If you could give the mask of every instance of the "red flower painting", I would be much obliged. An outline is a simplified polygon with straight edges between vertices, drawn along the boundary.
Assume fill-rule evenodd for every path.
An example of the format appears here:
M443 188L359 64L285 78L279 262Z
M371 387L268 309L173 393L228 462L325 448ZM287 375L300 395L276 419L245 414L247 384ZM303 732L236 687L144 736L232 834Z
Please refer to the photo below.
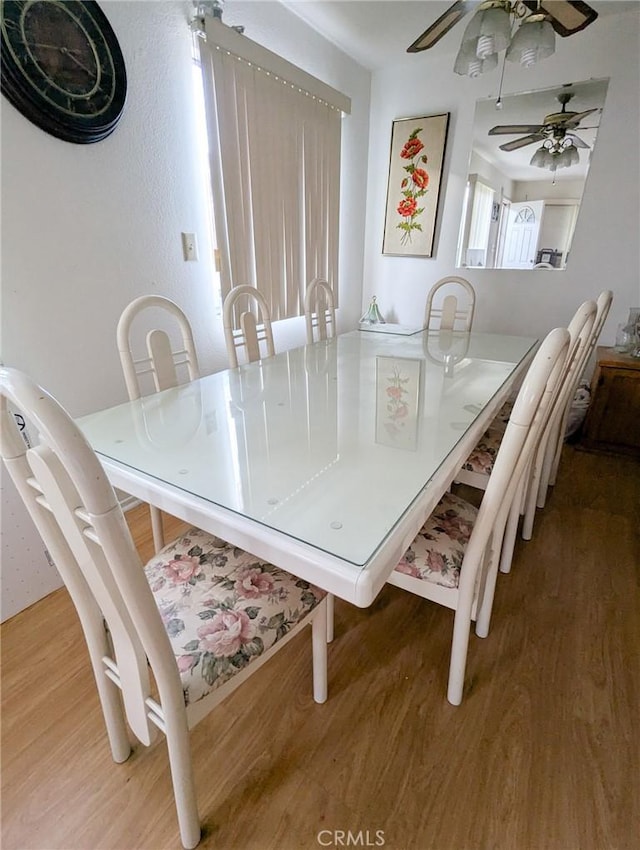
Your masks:
M399 204L397 208L397 212L404 217L410 217L414 215L417 209L417 203L415 198L404 198Z
M427 164L427 156L424 152L424 145L419 136L423 128L416 128L411 134L400 152L400 158L409 162L402 166L407 175L401 180L400 190L403 197L398 204L396 210L403 220L395 226L402 231L401 244L405 245L411 243L412 231L422 231L422 225L418 219L424 211L424 207L419 205L419 200L428 192L429 175L423 166Z

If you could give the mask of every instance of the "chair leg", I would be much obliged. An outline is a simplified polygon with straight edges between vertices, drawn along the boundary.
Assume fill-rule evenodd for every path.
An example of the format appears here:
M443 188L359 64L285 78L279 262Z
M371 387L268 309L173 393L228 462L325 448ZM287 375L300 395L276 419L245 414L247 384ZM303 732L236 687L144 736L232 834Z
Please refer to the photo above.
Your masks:
M506 574L510 572L519 519L518 495L514 500L510 511L503 539L500 560L500 564L499 568L501 572Z
M522 538L527 541L531 540L532 536L536 510L536 495L538 487L538 480L536 476L531 485L526 502L526 506L522 528Z
M568 407L563 416L557 438L557 444L548 484L554 487L556 481L564 443L564 437L567 428L568 414Z
M185 850L193 850L199 843L201 836L201 831L197 805L197 799L193 774L189 741L189 732L187 726L185 715L181 717L165 718L167 744L175 802L180 833L182 844Z
M553 483L551 479L553 478L553 468L559 440L559 428L551 434L546 447L540 479L539 486L539 491L537 495L537 506L541 508L545 507L548 490L549 486Z
M552 454L551 447L549 447L543 460L543 465L538 485L538 491L536 495L536 501L537 507L541 509L545 507L551 474Z
M498 544L499 540L494 540L490 547L488 554L486 555L487 561L483 569L485 576L483 592L478 610L477 610L475 631L478 637L485 638L488 636L494 597L497 580L498 566L501 548Z
M155 551L157 553L164 547L164 535L161 510L150 504L150 514Z
M131 746L128 736L121 700L119 688L109 680L103 674L96 677L97 686L113 760L119 764L125 762L131 754Z
M312 645L313 667L313 689L314 701L321 704L327 701L328 680L327 669L327 636L328 606L324 600L312 621Z
M102 659L106 656L113 657L113 649L109 633L101 614L94 616L86 616L82 608L77 606L81 619L101 706L113 760L119 764L125 762L131 754L131 745L128 735L120 688L105 675L105 667Z
M471 611L458 608L455 613L454 628L453 634L447 697L449 702L454 705L460 705L462 699L471 621L470 616Z
M532 537L536 511L537 496L539 491L541 479L541 464L543 459L538 456L532 466L531 473L525 488L525 509L522 530L522 538L529 541Z
M331 594L327 594L326 598L327 614L327 643L331 643L334 638L334 596Z

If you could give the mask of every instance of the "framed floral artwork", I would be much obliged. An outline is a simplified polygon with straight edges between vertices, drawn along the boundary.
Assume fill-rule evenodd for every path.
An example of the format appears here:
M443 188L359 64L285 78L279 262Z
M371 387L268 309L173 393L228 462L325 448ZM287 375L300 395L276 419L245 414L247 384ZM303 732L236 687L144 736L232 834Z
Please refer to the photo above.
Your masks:
M402 449L415 451L417 447L418 428L421 387L422 359L418 359L387 356L376 356L376 443Z
M437 115L394 120L392 125L390 160L382 254L429 257L433 256L438 207L449 118L449 112Z

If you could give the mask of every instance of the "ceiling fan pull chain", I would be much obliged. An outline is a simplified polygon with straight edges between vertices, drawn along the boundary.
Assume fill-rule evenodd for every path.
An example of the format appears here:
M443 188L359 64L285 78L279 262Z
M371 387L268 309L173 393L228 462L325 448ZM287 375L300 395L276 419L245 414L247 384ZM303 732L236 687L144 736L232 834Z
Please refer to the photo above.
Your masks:
M502 58L502 67L499 85L498 95L495 106L496 110L501 110L503 106L502 99L502 93L504 77L505 73L506 61L506 52Z

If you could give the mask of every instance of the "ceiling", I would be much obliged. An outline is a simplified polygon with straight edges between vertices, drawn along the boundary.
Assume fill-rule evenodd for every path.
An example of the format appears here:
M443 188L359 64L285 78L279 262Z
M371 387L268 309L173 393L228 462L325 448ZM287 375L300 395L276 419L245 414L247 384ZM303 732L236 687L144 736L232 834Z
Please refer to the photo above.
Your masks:
M453 0L438 3L431 0L281 0L289 9L363 66L373 71L394 65L411 57L406 52L408 46L452 5ZM521 97L504 98L504 106L501 112L483 108L479 101L474 130L474 148L512 180L548 180L551 172L530 166L531 157L538 146L534 144L506 153L499 150L499 145L514 140L523 134L487 136L488 129L494 125L542 123L545 115L561 110L556 98L558 90L545 90L536 99L532 93ZM426 53L443 57L450 55L452 66L467 22L472 18L470 13ZM640 11L640 2L609 0L588 0L601 17L626 11L633 7ZM556 179L560 181L585 178L590 157L584 149L580 154L580 165L556 171ZM594 104L579 91L566 109L578 112L604 103L604 94L598 92ZM595 137L595 130L582 130L583 126L598 127L601 110L580 124L576 134L591 146ZM597 19L591 26L597 26Z
M445 11L452 5L453 0L449 2L433 2L429 0L280 0L288 8L363 66L371 70L377 70L400 61L405 57L407 47ZM429 51L442 56L451 53L453 62L467 18L463 19ZM589 0L589 4L601 15L615 14L633 7L640 8L640 3L614 0ZM590 26L598 26L596 21Z

